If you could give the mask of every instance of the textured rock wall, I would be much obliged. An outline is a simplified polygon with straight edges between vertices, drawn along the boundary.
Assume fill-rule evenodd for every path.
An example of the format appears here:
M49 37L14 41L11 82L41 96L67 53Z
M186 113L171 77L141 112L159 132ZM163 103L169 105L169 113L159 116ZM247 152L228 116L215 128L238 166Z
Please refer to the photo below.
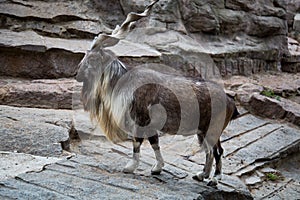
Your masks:
M278 63L281 61L282 55L287 54L287 14L286 9L289 4L282 0L246 1L239 0L235 1L229 0L160 0L154 9L154 13L149 18L136 25L141 28L129 36L128 41L144 44L163 53L155 59L166 64L175 57L177 61L174 66L185 72L190 70L191 66L202 68L205 63L215 63L223 76L235 74L249 75L267 70L277 70ZM72 77L76 72L78 62L89 45L91 39L100 32L110 33L115 25L120 23L124 20L127 13L131 11L141 11L150 1L101 0L73 1L60 1L56 0L46 1L31 0L27 1L17 0L10 1L6 0L0 2L0 29L1 36L0 43L1 59L0 75L36 78L51 78ZM139 56L127 54L121 55L124 60L133 60L137 62L143 62L147 56ZM200 56L204 54L209 55L206 59L196 62L189 55Z

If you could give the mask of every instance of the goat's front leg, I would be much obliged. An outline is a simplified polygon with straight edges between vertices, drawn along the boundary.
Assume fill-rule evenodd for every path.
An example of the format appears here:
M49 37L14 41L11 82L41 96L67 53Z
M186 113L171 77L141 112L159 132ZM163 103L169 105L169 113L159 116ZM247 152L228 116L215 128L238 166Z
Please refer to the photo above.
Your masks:
M203 181L204 179L208 179L210 175L212 167L213 161L213 154L212 150L210 150L206 152L206 160L205 165L203 171L204 172L198 172L194 177L193 175L193 179L200 181Z
M133 156L131 161L127 163L127 164L123 170L124 173L133 173L138 166L139 166L140 156L140 148L142 143L144 139L142 138L134 138L133 141Z
M148 138L149 141L154 151L156 159L156 163L151 170L151 174L154 175L159 175L163 169L164 163L163 158L161 154L159 143L159 138L157 134L153 136Z

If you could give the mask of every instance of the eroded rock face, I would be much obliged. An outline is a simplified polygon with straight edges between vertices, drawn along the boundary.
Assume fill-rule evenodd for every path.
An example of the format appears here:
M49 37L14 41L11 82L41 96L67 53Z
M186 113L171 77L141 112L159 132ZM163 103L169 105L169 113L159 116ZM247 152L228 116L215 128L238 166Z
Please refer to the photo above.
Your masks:
M1 77L0 84L0 104L7 105L22 107L50 108L53 109L71 109L80 107L80 92L82 84L77 82L73 79L57 79L53 80L45 79L34 80L14 79L3 77Z
M42 156L61 156L63 149L67 149L70 141L69 134L72 128L72 111L60 110L47 110L28 108L16 108L0 105L0 128L1 132L0 137L0 151L8 151L12 152L25 153Z
M145 36L139 31L128 40L137 43L146 43L162 53L164 57L160 60L164 62L166 57L170 60L178 55L201 54L208 54L224 76L238 74L247 75L269 70L277 70L277 65L287 50L287 44L285 36L287 32L286 13L287 4L284 2L267 0L263 2L257 1L227 1L221 0L215 1L209 0L205 1L197 0L161 0L155 6L149 19L142 20L136 26L144 30L150 30ZM4 1L0 6L1 26L3 36L0 40L1 50L5 58L0 59L4 64L0 71L4 75L35 78L47 78L70 77L75 75L78 63L85 51L89 48L90 40L99 33L110 33L115 26L122 23L127 13L133 11L140 12L151 1L98 1L98 0L63 2L54 0L52 1ZM193 58L186 57L185 61L176 65L194 65ZM4 39L10 34L18 39L18 33L23 40L10 40ZM89 41L80 40L76 42L69 38L89 39ZM125 58L136 58L136 56L127 54ZM147 55L138 56L143 60ZM49 37L64 38L64 40L51 38ZM37 39L32 41L31 36ZM131 46L127 48L135 48Z

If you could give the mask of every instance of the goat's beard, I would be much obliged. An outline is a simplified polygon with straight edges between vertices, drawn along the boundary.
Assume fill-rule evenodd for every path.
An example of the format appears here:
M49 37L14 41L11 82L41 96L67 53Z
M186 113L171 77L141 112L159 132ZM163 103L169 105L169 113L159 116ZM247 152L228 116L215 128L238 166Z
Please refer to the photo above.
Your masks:
M93 79L91 80L84 80L83 85L83 87L81 93L81 102L82 100L84 110L90 112L95 112L96 109L99 110L99 107L101 103L101 101L99 89L96 88L96 91L94 91L95 84Z
M83 104L83 107L85 111L89 111L90 105L89 107L90 103L89 101L90 99L88 97L90 93L91 89L91 87L87 80L86 79L83 83L83 85L81 93L81 100Z

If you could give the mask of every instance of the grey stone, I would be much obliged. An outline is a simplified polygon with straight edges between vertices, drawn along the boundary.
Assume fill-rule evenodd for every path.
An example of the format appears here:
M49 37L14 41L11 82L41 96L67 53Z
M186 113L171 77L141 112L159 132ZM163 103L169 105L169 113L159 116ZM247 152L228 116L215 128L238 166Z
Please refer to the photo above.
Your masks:
M6 105L24 107L48 108L57 109L71 109L76 107L80 107L80 91L83 85L72 79L58 79L48 80L44 79L34 80L15 79L3 77L0 81L0 104Z
M62 111L48 110L24 108L17 108L5 106L0 106L0 113L1 119L0 129L1 133L0 148L1 151L8 151L26 153L43 156L57 156L62 155L63 149L68 149L70 140L69 135L72 129L72 112L68 111Z
M4 199L40 199L64 199L69 200L74 199L74 198L66 196L66 195L58 193L59 192L49 191L46 187L42 187L21 181L17 181L16 179L8 179L10 180L0 181L0 198L4 197Z
M95 8L95 3L89 2L72 2L74 3L67 2L51 1L53 2L42 1L38 3L34 1L28 1L24 3L17 2L5 2L1 4L0 11L2 14L2 18L4 18L2 26L9 27L9 29L17 31L23 31L29 29L35 30L41 34L44 35L68 38L73 37L91 37L91 38L100 32L112 32L107 23L110 24L112 17L102 9L102 12L98 12ZM112 4L106 6L118 6L118 4ZM123 15L119 12L117 16L121 16ZM114 12L118 12L116 8ZM30 21L25 19L30 18ZM50 7L54 9L49 9Z
M75 110L74 113L73 119L74 127L77 133L80 140L98 140L107 141L105 135L97 125L96 123L91 122L91 120L88 112L86 112L82 110Z
M44 36L40 36L33 31L15 32L5 30L1 30L2 39L0 41L0 46L4 49L9 49L9 51L3 51L3 55L0 59L3 64L0 70L1 75L22 77L29 78L60 78L71 77L75 75L78 69L78 65L86 50L88 50L92 40L83 40L52 38ZM110 48L117 56L126 57L158 57L162 54L154 49L146 45L136 44L126 41L122 41L115 46ZM130 51L127 49L133 49Z
M121 41L116 45L112 47L106 48L114 52L116 56L123 57L160 57L161 55L161 53L155 49L150 47L151 46L130 42L131 41L127 41L123 40L125 41Z
M277 181L271 182L273 181L266 181L261 184L257 186L253 186L251 190L252 190L254 198L257 199L277 199L278 197L276 198L276 194L281 193L281 191L284 191L286 187L290 187L291 186L290 183L293 182L291 179L285 179L283 180ZM291 195L289 199L295 199L299 198L295 194L291 193ZM282 199L286 199L284 198L279 198ZM288 193L287 196L289 195Z
M300 190L300 186L299 182L291 182L291 183L287 185L283 188L277 192L275 192L269 195L268 197L274 199L274 200L289 199L298 199L299 197Z
M62 147L61 143L68 141L69 137L69 130L55 125L49 124L44 124L36 122L17 122L10 119L5 118L1 120L1 124L0 129L2 133L0 137L1 137L1 151L9 151L27 153L35 155L48 156L50 155L57 156L62 154Z
M292 128L286 127L277 130L255 142L239 150L231 156L231 159L236 160L239 166L248 165L254 163L255 161L272 159L272 158L280 156L284 156L284 152L293 147L295 143L299 142L300 136L300 132ZM241 163L241 159L243 162Z
M282 126L278 124L267 124L262 126L258 124L258 128L257 126L256 129L250 131L242 132L241 135L236 135L238 136L223 143L223 145L225 150L225 156L227 156L231 154L239 149L243 148L248 145L254 142L259 140L272 132L280 128ZM233 125L236 127L237 125L238 124ZM239 123L237 122L232 122L235 123Z
M149 177L126 174L115 172L105 172L98 164L101 160L105 161L106 157L97 159L89 157L81 156L80 159L65 160L52 165L47 166L43 171L39 172L39 176L33 172L25 174L21 174L15 179L11 179L0 182L0 190L2 195L13 198L21 196L25 193L24 189L31 192L30 197L34 197L37 195L44 195L46 190L51 198L60 194L66 198L84 199L99 198L104 199L119 198L123 198L146 199L195 199L202 196L206 199L206 197L212 197L217 194L213 199L228 199L232 198L245 199L253 199L249 193L235 190L225 190L212 188L190 180L178 180L169 178L168 182L163 183L155 177ZM114 164L112 168L117 167Z
M6 152L0 152L0 181L11 178L13 178L20 174L28 172L37 172L42 171L45 166L59 161L62 159L51 157L45 157L35 156L27 154L18 153Z
M221 141L226 141L234 137L241 135L259 127L267 124L268 122L259 118L256 117L248 114L233 121L227 127L224 131L224 132L221 136Z
M248 178L245 180L246 185L253 185L251 186L258 184L262 182L261 178L256 176L252 176Z
M205 32L209 33L211 32L213 33L218 31L219 27L218 20L217 16L211 6L207 4L206 5L199 1L192 0L190 1L181 1L181 5L180 7L182 15L186 28L189 32ZM201 4L203 5L198 5Z
M293 28L295 31L299 31L300 33L300 14L296 14L294 18Z
M181 54L185 57L192 52L198 54L207 53L212 56L213 60L223 76L237 74L249 75L267 70L276 70L281 57L287 50L287 44L285 38L287 28L283 19L285 14L284 9L275 5L270 1L266 1L263 5L258 2L254 4L240 1L209 1L187 0L175 1L165 0L157 3L153 10L153 14L147 19L136 25L142 29L159 24L160 30L153 31L149 34L143 35L142 32L134 36L133 42L146 43L154 48L151 51L147 50L146 56L150 52L159 58L159 52L153 52L157 50L171 56ZM69 77L75 75L78 63L82 57L82 53L89 48L90 41L80 40L60 40L56 38L50 38L46 36L65 38L86 38L90 39L99 32L109 33L116 24L120 24L129 11L141 11L149 1L143 2L112 1L104 3L92 0L72 3L55 1L38 3L30 0L25 3L15 2L6 2L0 5L0 12L3 16L2 44L5 55L1 61L5 67L0 72L6 75L36 78L46 78ZM119 49L118 55L129 57L134 55L126 55L127 48L136 49L135 53L139 52L138 57L142 60L145 55L140 52L146 48L126 44L123 48ZM203 66L201 62L194 63L191 57L184 58L185 62L176 64L185 66L194 65L194 67ZM162 34L161 28L177 31ZM16 62L16 58L21 55L23 58L22 62ZM194 33L189 37L183 37L188 33ZM46 51L46 55L39 53ZM35 30L39 35L34 32L28 30ZM5 50L10 49L10 54ZM150 38L151 34L155 39ZM37 61L32 64L32 60ZM49 10L50 5L53 9ZM114 12L110 12L112 8Z
M269 173L274 173L278 172L279 171L284 177L293 179L299 183L300 183L300 170L299 166L300 162L300 157L299 153L294 153L279 161L276 165L276 167L275 172L270 171L272 172Z
M275 169L268 167L261 169L260 171L264 173L275 173L279 172Z
M281 67L282 71L291 73L295 73L300 72L300 63L299 65L300 59L300 45L298 41L290 37L288 37L288 48L289 52L288 52L287 56L284 57L281 63Z
M251 95L251 99L249 103L249 109L254 113L261 116L267 117L273 119L285 119L290 122L298 126L299 126L300 122L300 115L299 111L300 107L299 104L298 104L287 99L281 98L280 97L277 99L264 96L257 94Z
M2 36L0 42L2 54L0 58L2 65L0 72L2 76L15 76L29 78L54 78L71 77L75 75L77 71L78 65L83 56L83 52L88 48L89 41L67 40L43 37L38 35L34 32L30 31L22 32L18 33L2 29L0 32Z

